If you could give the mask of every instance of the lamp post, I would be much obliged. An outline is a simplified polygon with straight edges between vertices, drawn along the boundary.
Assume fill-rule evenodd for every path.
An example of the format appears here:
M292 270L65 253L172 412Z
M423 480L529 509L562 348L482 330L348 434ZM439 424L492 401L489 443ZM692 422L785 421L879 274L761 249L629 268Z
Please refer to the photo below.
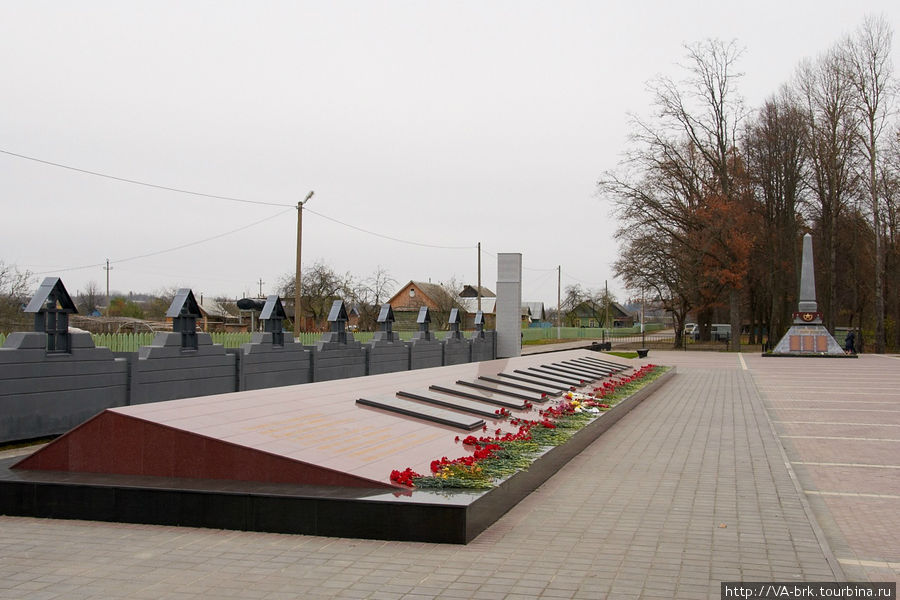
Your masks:
M294 317L294 336L299 338L301 329L301 258L302 236L302 212L304 204L313 196L314 191L310 191L307 195L304 200L297 203L297 234L296 257L295 282Z

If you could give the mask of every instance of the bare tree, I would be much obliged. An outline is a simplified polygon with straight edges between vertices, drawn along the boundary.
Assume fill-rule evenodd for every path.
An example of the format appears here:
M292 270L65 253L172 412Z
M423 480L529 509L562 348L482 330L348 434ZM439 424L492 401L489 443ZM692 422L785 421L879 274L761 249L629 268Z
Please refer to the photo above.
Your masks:
M795 297L799 255L800 205L804 188L806 157L803 145L807 124L802 107L796 103L787 89L767 100L747 129L745 136L747 165L755 208L761 216L761 229L755 249L752 275L758 283L752 286L751 305L756 304L762 313L759 319L771 338L779 339L790 326Z
M580 284L573 284L565 286L562 296L560 309L562 313L562 317L568 326L572 326L573 320L572 311L580 304L590 297L589 291L584 289Z
M85 315L89 315L100 307L100 303L101 299L105 299L105 292L103 292L97 282L92 280L87 283L85 287L80 292L78 296L78 308L80 312Z
M872 219L875 238L875 340L875 352L885 353L884 257L882 217L879 196L878 173L882 142L882 135L887 126L894 95L894 86L891 60L892 30L884 17L874 17L868 16L855 34L846 40L842 46L842 62L854 92L853 98L860 124L857 142L866 166L863 173Z
M301 285L303 291L302 306L306 318L310 320L314 327L319 329L324 328L329 311L335 299L352 298L353 280L349 273L342 275L333 270L330 266L319 260L311 267L306 267L303 271ZM279 281L279 292L282 297L289 298L294 298L294 273L289 273L282 276Z
M32 274L29 270L21 271L16 267L7 263L0 259L0 331L11 331L28 327L30 319L23 313L22 309L30 297L34 283Z
M393 279L385 268L379 265L374 273L363 281L355 282L350 285L351 296L359 312L359 326L361 330L374 330L381 304L389 299L392 291L397 286L397 281Z
M813 193L814 201L809 204L811 220L817 224L818 234L826 261L820 270L821 284L826 290L821 299L826 327L833 328L836 314L837 276L838 224L847 208L855 185L854 166L854 139L857 128L857 120L853 111L852 88L847 78L840 54L836 49L831 49L816 60L803 62L798 69L794 82L795 91L803 105L806 124L803 140L805 152L809 160L808 184Z
M708 272L710 285L698 291L727 290L733 332L741 331L741 294L748 267L749 241L745 235L747 231L739 221L745 209L743 196L746 192L740 157L737 151L737 129L744 116L743 103L734 86L741 75L734 70L740 54L735 42L707 41L687 46L687 80L678 82L666 77L656 80L652 86L657 114L653 123L634 118L635 133L631 136L636 148L629 154L624 165L632 171L606 174L599 182L600 191L612 195L623 225L618 234L621 239L626 239L628 228L638 228L647 241L659 240L665 244L676 244L693 256L692 262ZM740 335L735 335L732 349L740 350Z
M622 278L629 289L650 291L652 296L659 298L663 308L672 314L675 322L675 348L683 347L683 331L688 312L693 308L693 299L697 297L694 280L690 279L691 266L683 263L685 256L680 245L669 240L667 244L652 232L641 232L636 228L624 230L618 239L624 243L620 257L613 265L616 276Z

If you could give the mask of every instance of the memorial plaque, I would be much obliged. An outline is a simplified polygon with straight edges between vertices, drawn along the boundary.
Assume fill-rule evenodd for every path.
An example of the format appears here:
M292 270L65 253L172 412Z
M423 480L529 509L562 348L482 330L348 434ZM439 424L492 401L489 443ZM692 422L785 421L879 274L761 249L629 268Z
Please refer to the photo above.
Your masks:
M556 370L564 374L569 374L573 376L582 378L589 382L592 382L603 377L604 376L596 373L589 372L585 369L581 369L560 363L553 363L547 366L548 369Z
M458 413L443 409L425 406L419 403L396 397L383 396L379 397L359 398L357 404L368 406L412 417L469 431L482 428L485 424L484 419L473 417L467 417Z
M525 409L525 401L499 394L495 394L488 391L478 392L473 389L467 389L461 386L447 385L436 385L429 386L430 390L459 396L470 399L492 404L506 408L521 410Z
M561 388L542 385L536 382L532 383L509 378L502 378L498 375L497 377L485 376L478 376L479 380L504 386L528 391L550 397L560 396L562 392Z
M612 369L616 372L629 368L627 365L593 357L580 357L571 359L574 362L582 362Z
M565 375L559 372L548 369L542 365L538 367L530 367L525 370L517 370L514 372L519 372L559 383L566 384L578 387L585 385L585 379L578 377Z
M539 378L520 370L517 370L512 373L507 373L503 372L496 374L501 378L514 380L532 384L536 384L543 387L549 387L557 390L561 392L566 391L574 390L576 386L549 381L545 378Z
M561 364L577 368L578 369L586 371L598 377L607 377L616 372L616 369L600 367L574 361L562 361Z
M492 419L497 418L497 408L491 405L466 399L461 397L450 395L415 390L413 391L400 391L396 394L399 397L418 401Z
M479 380L470 381L466 380L457 380L456 383L460 385L488 391L526 400L532 402L543 402L548 399L548 395L542 392L534 393L526 393L525 390L519 390L514 388L485 381Z

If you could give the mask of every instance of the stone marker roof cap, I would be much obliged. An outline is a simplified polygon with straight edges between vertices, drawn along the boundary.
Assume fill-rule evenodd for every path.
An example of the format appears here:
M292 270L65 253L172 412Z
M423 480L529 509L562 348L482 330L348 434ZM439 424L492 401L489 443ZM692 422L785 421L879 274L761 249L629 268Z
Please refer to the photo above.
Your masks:
M391 322L395 321L394 313L390 304L383 304L380 309L379 316L378 314L377 321L379 323Z
M48 299L54 297L60 310L67 313L78 313L77 308L66 290L60 278L56 277L47 277L43 281L27 306L24 311L26 313L38 313L43 310Z
M328 316L327 321L333 323L339 321L348 321L349 319L345 304L344 304L343 300L335 300L333 303Z
M419 324L427 323L431 322L430 312L427 306L420 307L416 322Z
M457 324L461 323L461 318L460 313L458 308L452 308L449 316L448 323L453 324Z
M267 298L259 317L262 320L267 320L275 318L280 319L286 319L286 315L281 298L277 295L269 295Z
M197 318L202 316L199 306L190 288L183 288L178 290L166 314L167 318L175 318L183 316L191 316Z

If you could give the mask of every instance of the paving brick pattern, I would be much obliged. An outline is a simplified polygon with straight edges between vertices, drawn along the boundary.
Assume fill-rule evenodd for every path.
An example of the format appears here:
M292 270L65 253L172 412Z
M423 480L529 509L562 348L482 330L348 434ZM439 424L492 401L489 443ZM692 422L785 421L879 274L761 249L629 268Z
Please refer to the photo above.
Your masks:
M512 600L538 598L719 598L720 580L824 581L836 578L787 467L750 372L743 370L736 355L667 353L654 362L681 363L677 377L614 426L550 480L467 546L347 539L120 524L0 517L0 598L361 598L382 599L475 598Z
M853 580L900 581L900 357L863 355L854 360L828 360L809 358L774 359L744 354L745 361L755 380L806 496L847 578Z

